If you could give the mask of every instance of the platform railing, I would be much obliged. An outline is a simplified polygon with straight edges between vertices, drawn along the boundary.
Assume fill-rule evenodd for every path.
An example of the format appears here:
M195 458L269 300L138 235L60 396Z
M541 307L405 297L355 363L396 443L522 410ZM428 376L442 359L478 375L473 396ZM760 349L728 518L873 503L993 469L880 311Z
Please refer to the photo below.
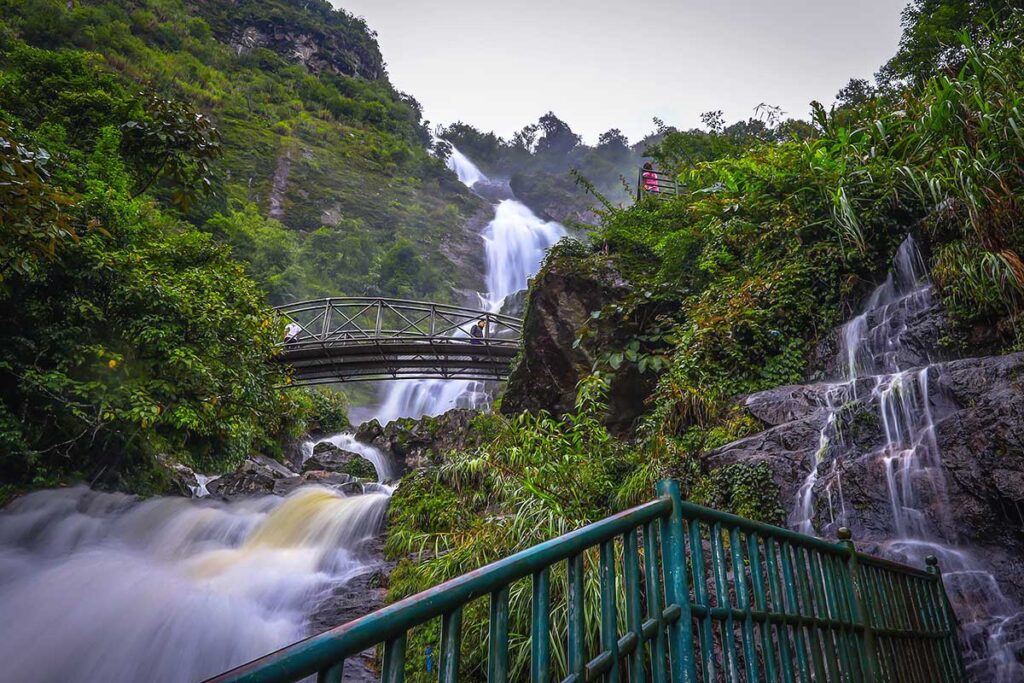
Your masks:
M459 679L463 611L473 600L489 600L486 679L493 683L524 680L667 682L726 681L890 681L931 683L961 681L964 676L956 625L934 557L922 570L859 553L845 529L839 544L683 502L678 482L662 481L654 500L528 549L211 679L214 683L295 681L316 673L318 683L341 682L346 659L382 643L381 680L395 683L405 680L409 631L439 618L441 625L438 680L448 683ZM530 633L510 633L509 586L520 579L533 582ZM565 562L565 584L566 633L552 633L552 569ZM591 622L584 615L584 580L594 570L600 586L600 611ZM531 638L530 662L520 670L509 670L509 639ZM565 638L565 671L552 662L552 638Z
M677 196L680 190L678 180L674 174L667 172L650 169L645 169L641 167L638 172L637 189L637 202L646 197L651 197L659 199L666 199Z

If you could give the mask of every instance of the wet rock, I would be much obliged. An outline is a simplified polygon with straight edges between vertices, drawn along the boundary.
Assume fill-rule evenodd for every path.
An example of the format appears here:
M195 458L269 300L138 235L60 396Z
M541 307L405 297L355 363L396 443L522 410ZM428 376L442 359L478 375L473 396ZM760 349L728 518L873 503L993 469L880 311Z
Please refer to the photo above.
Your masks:
M817 436L824 418L822 414L813 414L800 419L792 420L762 432L726 445L705 454L702 459L705 468L710 470L736 463L755 466L764 462L772 473L773 482L778 486L781 501L793 501L807 473L807 463L811 462L818 448Z
M468 448L477 445L469 428L470 422L480 412L468 409L453 409L439 416L425 416L419 419L401 418L393 421L382 427L376 419L363 423L355 433L356 440L375 447L384 453L399 469L398 477L406 472L437 463L446 452Z
M959 360L928 368L927 403L914 408L929 411L934 417L934 436L941 458L943 490L931 493L932 503L921 507L929 527L938 530L950 543L972 545L977 560L987 567L1010 598L1024 602L1024 367L1024 353ZM865 550L882 550L886 539L896 537L882 448L887 439L877 404L869 399L874 381L857 382L856 394L838 411L840 441L829 444L829 454L819 466L815 489L814 525L823 535L834 536L841 507L846 510L846 523ZM786 505L792 509L817 453L825 418L823 390L828 384L777 388L749 396L742 402L745 409L770 426L764 432L733 442L704 455L704 463L711 468L738 462L768 464ZM921 370L910 370L906 381L921 381ZM926 490L937 485L921 480L915 485Z
M320 471L309 471L299 476L293 476L277 480L274 484L272 491L275 495L285 496L302 486L314 484L336 489L347 495L358 495L364 493L364 486L360 479L344 473Z
M528 290L524 289L515 293L508 295L502 303L500 314L519 318L524 317L525 311L526 301Z
M373 463L356 453L342 449L328 442L321 442L314 447L313 456L302 465L302 472L323 471L337 473L344 473L361 479L376 480L377 474Z
M207 486L208 491L212 495L225 499L273 493L278 480L296 477L297 473L278 462L265 456L257 454L248 457L236 471L226 474L211 482Z
M327 598L318 605L310 621L310 634L321 633L366 615L384 606L387 590L388 575L393 565L378 560L376 567L335 588ZM344 680L348 683L375 683L380 680L379 668L375 653L375 648L369 648L355 657L346 659ZM373 556L379 558L380 553L378 549Z
M192 469L180 463L172 461L167 455L158 454L155 459L160 468L166 473L168 484L166 494L191 497L200 485L197 475Z
M820 411L824 403L823 399L826 389L816 385L804 386L800 384L775 388L749 395L743 402L743 406L749 414L768 425L775 426L789 422L806 418Z
M584 325L593 320L591 314L602 309L606 304L624 298L632 287L608 258L592 255L586 259L553 257L533 282L524 322L522 356L511 373L501 405L502 413L513 414L523 411L537 412L545 410L555 415L568 414L574 407L577 383L589 374L597 359L588 351L589 345L575 344ZM607 423L616 433L628 432L636 418L643 412L645 399L653 389L653 377L639 374L634 364L625 364L612 378ZM628 322L610 320L596 323L597 339L592 348L620 348L634 333Z
M981 545L994 564L1007 565L995 570L1019 602L1024 600L1024 353L1005 356L966 360L947 364L937 382L942 390L955 403L956 408L936 423L936 436L947 477L949 506L955 512L954 529L959 538Z
M453 288L459 299L467 301L477 301L479 291L485 290L485 257L480 245L480 235L494 216L493 207L488 203L480 202L480 206L469 216L462 229L453 234L446 234L440 241L439 248L441 253L454 267L450 274L456 278Z
M949 359L949 352L938 343L951 330L947 315L937 300L931 305L923 307L911 306L909 298L902 302L897 302L890 306L875 309L868 313L864 324L870 329L878 328L883 322L881 317L888 316L887 327L900 330L893 341L894 361L898 367L905 368L919 367ZM809 381L837 380L849 376L848 360L844 346L843 331L842 327L833 330L820 341L811 354L806 375Z

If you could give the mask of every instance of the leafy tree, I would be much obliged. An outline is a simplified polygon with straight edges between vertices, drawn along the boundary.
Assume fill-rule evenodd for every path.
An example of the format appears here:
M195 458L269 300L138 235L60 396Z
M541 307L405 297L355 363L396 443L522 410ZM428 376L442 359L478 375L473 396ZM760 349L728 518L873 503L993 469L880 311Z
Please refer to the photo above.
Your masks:
M938 72L955 73L966 61L966 52L960 35L966 35L972 43L988 44L993 31L998 31L1024 4L1015 0L912 0L903 11L901 21L903 31L898 52L878 73L877 78L883 84L893 87L904 81L918 86Z
M548 112L539 119L540 131L541 135L537 141L536 154L541 155L566 155L581 142L580 136L575 134L567 124L556 116L553 112Z
M122 124L126 154L136 167L135 172L141 179L141 185L134 190L135 197L144 193L160 178L166 176L175 189L172 198L177 205L185 206L211 185L211 162L222 155L221 136L208 118L181 102L150 95L144 105L145 117Z
M47 166L51 156L43 149L30 149L17 140L9 128L0 122L0 233L4 237L0 241L0 285L4 284L9 272L26 274L36 269L42 261L56 258L66 244L79 237L72 223L72 197L49 184Z
M874 88L867 80L853 78L836 94L836 104L840 107L857 107L866 103L876 96L876 92Z

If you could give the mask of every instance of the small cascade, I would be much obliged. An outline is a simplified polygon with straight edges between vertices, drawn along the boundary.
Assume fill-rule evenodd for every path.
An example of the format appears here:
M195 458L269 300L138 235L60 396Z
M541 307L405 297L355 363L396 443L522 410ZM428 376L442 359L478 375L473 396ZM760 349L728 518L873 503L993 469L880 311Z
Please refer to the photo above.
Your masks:
M505 198L494 205L494 217L482 232L486 265L485 279L486 291L478 293L479 307L492 312L499 312L506 297L527 287L528 281L540 268L546 251L566 234L565 227L555 222L543 221L526 206L514 198ZM397 418L440 414L454 408L484 408L490 397L483 382L468 380L427 380L391 381L377 414L378 419L385 424ZM453 148L447 164L467 187L493 183L458 148Z
M911 349L905 336L909 322L937 307L923 259L910 236L900 247L887 278L871 295L862 312L843 327L837 365L847 372L843 380L826 385L820 401L826 415L819 436L819 445L788 519L790 526L802 532L834 536L839 526L856 526L858 512L847 509L842 494L843 470L856 463L860 473L881 470L891 515L885 539L877 545L884 555L921 567L927 554L937 556L943 571L947 590L961 621L971 654L973 677L1003 683L1024 680L1024 667L1017 661L1007 641L1022 630L1017 608L1005 597L993 575L972 558L968 539L955 539L936 429L936 408L943 405L942 397L933 395L932 387L940 385L942 364L921 364L919 349ZM849 440L843 429L850 419L866 415L877 421L883 438L880 446L865 453Z
M4 681L51 681L193 683L308 636L310 614L338 586L378 566L367 545L380 531L389 498L386 492L348 497L328 487L303 487L285 498L266 496L227 503L208 499L156 498L142 501L127 495L96 492L83 486L32 493L15 501L0 516L0 614L5 615L4 637L0 639L0 659L4 664Z
M383 484L395 481L397 474L394 465L379 449L356 440L355 436L348 432L343 432L322 439L305 441L301 445L303 463L313 456L315 447L321 443L329 443L339 449L360 455L373 464L375 469L378 481Z

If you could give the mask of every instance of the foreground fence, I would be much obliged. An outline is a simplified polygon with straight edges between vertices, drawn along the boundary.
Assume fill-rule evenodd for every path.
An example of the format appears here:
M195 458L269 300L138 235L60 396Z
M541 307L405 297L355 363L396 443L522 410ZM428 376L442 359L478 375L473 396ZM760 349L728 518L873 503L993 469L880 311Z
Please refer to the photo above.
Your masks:
M463 609L470 601L489 596L487 680L584 681L678 682L715 681L889 681L929 683L964 680L956 626L934 557L923 571L857 552L847 533L842 543L833 543L683 502L676 482L663 481L655 500L529 549L211 679L217 682L294 681L316 673L318 683L341 682L346 658L383 643L382 681L400 682L405 678L408 631L436 619L442 620L438 678L445 682L458 680ZM509 670L509 586L520 579L532 581L531 653L528 670ZM552 570L565 563L567 620L565 671L556 671L552 657ZM584 580L588 570L598 572L600 613L587 621L584 606Z

